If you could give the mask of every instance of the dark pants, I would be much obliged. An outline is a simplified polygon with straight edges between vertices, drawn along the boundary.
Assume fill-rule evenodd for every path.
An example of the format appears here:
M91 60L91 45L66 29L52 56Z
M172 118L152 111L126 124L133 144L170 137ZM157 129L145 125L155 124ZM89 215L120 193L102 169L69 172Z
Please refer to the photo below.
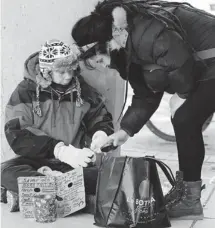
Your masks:
M179 166L180 170L184 172L184 181L197 181L201 179L201 173L202 165L204 160L205 152L203 137L202 132L202 127L207 118L215 112L215 79L211 79L211 80L200 82L198 87L194 94L188 98L185 102L176 112L174 117L172 121L174 127L177 143L178 154L179 160Z
M43 166L47 166L54 170L60 171L64 173L69 171L73 169L72 167L55 159L48 160L22 157L18 157L13 159L12 159L2 163L1 166L1 186L5 187L8 190L18 193L18 188L17 179L18 177L37 176L42 176L44 175L36 171ZM98 170L96 166L92 167L84 168L84 178L86 194L94 195L95 194L98 171Z

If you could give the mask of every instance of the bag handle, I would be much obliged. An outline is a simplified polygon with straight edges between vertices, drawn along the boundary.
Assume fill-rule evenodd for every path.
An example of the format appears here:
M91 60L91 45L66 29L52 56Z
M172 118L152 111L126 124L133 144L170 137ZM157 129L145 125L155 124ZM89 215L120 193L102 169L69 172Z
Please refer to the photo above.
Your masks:
M155 157L146 156L145 158L150 161L150 160L156 163L161 169L165 175L172 186L174 186L176 181L174 176L170 167L163 162L154 158Z

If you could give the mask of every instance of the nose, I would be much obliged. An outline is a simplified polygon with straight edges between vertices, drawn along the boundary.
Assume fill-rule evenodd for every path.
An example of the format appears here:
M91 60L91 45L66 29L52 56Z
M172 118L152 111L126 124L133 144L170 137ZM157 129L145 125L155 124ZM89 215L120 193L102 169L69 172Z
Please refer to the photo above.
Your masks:
M102 63L103 62L103 58L97 58L96 63Z
M65 72L63 76L65 80L68 80L72 78L72 74L71 74L67 72L66 73Z
M110 63L109 65L108 61L105 61L107 60L103 57L100 57L96 59L96 63L99 64L100 64L104 67L109 68L110 67Z

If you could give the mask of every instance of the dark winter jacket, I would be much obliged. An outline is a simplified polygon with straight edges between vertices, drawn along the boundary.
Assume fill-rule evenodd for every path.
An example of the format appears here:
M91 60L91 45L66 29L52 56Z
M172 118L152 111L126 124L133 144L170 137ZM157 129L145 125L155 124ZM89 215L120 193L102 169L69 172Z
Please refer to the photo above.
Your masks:
M186 31L187 35L187 39L188 41L197 52L213 48L215 48L215 17L214 15L210 15L206 13L203 11L197 11L189 7L178 7L173 10L173 13L177 16L181 23L184 30ZM207 67L204 70L199 79L200 80L202 80L215 79L215 56L214 58L208 59L204 61Z
M171 27L166 28L164 24L153 18L139 15L133 19L133 25L129 32L129 36L125 50L121 50L118 54L113 54L112 59L112 63L119 71L121 76L126 80L126 66L128 71L128 80L134 91L132 103L125 114L121 122L121 128L123 129L131 136L138 132L149 119L159 106L163 93L163 92L176 93L182 98L186 98L195 90L197 81L202 79L203 73L206 74L205 66L201 63L195 61L193 55L193 51L187 43L183 41L179 34L174 31ZM150 64L154 64L160 67L152 71L146 70L146 66Z
M38 53L34 53L25 63L25 73L24 80L20 83L12 94L10 99L6 107L6 115L5 134L10 146L16 154L28 157L33 157L50 158L54 157L53 152L55 145L62 140L66 145L71 144L77 148L89 147L92 135L98 130L103 130L109 135L113 133L112 115L107 110L104 103L104 98L102 97L80 77L82 96L85 102L83 106L79 107L75 106L76 92L73 92L74 101L71 101L70 91L63 96L59 96L59 94L51 93L50 87L41 90L39 99L42 112L42 117L40 117L33 111L36 105L36 76L37 72L36 67L38 63Z

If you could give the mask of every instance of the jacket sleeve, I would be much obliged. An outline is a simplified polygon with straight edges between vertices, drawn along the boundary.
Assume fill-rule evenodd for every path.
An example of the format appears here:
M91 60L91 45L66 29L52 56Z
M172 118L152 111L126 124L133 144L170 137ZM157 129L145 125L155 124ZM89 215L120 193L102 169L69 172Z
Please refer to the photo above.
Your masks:
M49 137L46 133L35 127L33 118L32 95L24 88L20 85L19 85L12 94L8 103L6 107L5 118L6 123L5 126L5 132L7 140L10 146L15 153L22 156L29 157L51 158L54 157L53 151L55 146L59 141Z
M139 64L139 68L137 64L131 64L130 71L129 82L132 88L134 93L131 106L129 106L125 114L122 119L121 124L121 129L122 129L127 132L130 136L132 136L140 131L141 129L150 118L157 109L159 105L163 95L164 94L159 92L155 93L153 92L147 87L141 74L141 67Z
M108 135L112 134L114 131L113 121L112 116L108 111L105 104L105 99L97 92L91 87L90 90L91 90L91 94L87 99L91 106L90 109L84 118L84 122L87 130L87 134L91 139L95 132L100 130L105 132Z
M159 35L155 41L153 47L153 56L154 62L160 66L164 67L164 71L167 72L167 76L169 81L169 84L173 91L177 93L180 97L187 97L193 89L194 85L194 69L195 61L192 52L191 47L188 46L177 33L171 30L164 29Z

